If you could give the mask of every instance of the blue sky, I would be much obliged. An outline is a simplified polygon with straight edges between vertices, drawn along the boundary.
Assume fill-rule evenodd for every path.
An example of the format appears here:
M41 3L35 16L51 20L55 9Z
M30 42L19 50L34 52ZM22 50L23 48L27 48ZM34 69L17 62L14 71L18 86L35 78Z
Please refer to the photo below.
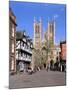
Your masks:
M63 4L54 4L40 3L23 2L15 1L11 1L10 0L9 5L11 8L16 17L16 21L18 26L17 25L17 30L21 30L25 29L26 30L26 34L30 36L30 38L33 38L33 28L34 16L38 22L41 16L42 22L42 29L43 29L42 31L43 33L47 30L48 20L53 20L55 16L55 40L56 44L59 44L61 40L65 40L66 38L66 25L65 21L66 23L65 18L66 18L65 14L66 16L65 11L65 5Z

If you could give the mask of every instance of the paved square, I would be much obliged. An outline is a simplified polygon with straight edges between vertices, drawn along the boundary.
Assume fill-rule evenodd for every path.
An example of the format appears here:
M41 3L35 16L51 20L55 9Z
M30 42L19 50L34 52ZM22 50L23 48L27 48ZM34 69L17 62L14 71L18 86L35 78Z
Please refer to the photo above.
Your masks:
M43 70L39 71L31 75L29 75L26 73L19 73L15 75L10 75L9 78L9 88L15 89L18 88L27 88L38 87L42 87L55 86L62 86L66 85L66 76L65 72L52 71L48 71L48 73L46 70Z

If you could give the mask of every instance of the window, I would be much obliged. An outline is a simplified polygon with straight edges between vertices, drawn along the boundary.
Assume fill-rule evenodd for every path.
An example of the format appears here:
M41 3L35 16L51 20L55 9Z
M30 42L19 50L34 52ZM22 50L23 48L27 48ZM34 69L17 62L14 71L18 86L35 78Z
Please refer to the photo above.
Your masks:
M27 55L26 53L26 57L27 59Z
M59 54L57 50L57 56Z
M31 47L32 49L32 45L31 43Z
M14 43L12 43L12 53L14 53Z
M18 59L18 51L16 51L16 59Z
M25 57L25 54L23 52L23 57Z
M20 51L18 55L19 55L20 58L21 56L21 52Z
M12 37L14 37L14 26L12 26Z
M18 55L18 51L16 51L16 55Z
M24 48L26 48L26 44L24 42Z
M14 58L12 56L11 65L11 70L14 70Z
M40 30L39 26L39 24L37 28L37 33L39 33L39 28Z
M39 25L37 25L35 31L35 33L39 33L39 28L40 30Z
M23 41L26 42L26 38L23 38Z
M22 42L22 46L24 47L24 42Z
M51 24L50 27L50 33L53 33L54 27L53 29L53 24Z
M23 42L21 42L21 48L23 46Z
M37 33L37 24L35 27L35 33Z

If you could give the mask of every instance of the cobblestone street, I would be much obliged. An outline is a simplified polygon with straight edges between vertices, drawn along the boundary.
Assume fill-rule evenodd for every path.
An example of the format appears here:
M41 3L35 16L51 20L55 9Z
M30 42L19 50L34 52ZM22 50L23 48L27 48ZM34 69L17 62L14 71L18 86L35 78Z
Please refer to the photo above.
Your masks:
M14 88L12 89L21 88L27 88L38 87L42 87L55 86L62 86L66 84L66 76L65 72L61 72L55 71L56 72L52 71L48 71L48 73L46 70L43 70L39 71L31 75L29 75L26 73L19 73L15 75L10 75L9 78L9 88Z

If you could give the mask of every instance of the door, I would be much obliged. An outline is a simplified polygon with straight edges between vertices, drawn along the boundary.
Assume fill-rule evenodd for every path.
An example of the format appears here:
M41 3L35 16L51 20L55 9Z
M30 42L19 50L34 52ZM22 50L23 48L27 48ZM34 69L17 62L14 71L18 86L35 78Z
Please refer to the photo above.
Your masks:
M24 63L23 62L19 62L19 71L24 71Z

